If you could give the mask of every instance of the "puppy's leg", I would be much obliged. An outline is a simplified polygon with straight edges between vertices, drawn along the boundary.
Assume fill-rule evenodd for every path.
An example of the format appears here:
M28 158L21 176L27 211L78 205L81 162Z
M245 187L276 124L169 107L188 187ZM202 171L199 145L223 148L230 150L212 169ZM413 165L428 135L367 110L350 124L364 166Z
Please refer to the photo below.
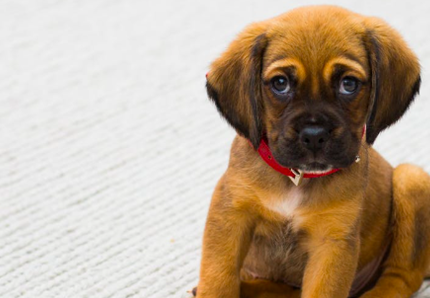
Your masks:
M245 273L241 270L240 296L240 298L300 298L301 294L301 290L284 283L276 283L272 281L264 279L256 279ZM193 296L195 297L197 293L197 286L192 291Z
M203 243L202 257L199 283L197 289L197 298L239 298L240 292L240 270L251 242L255 220L253 217L252 207L248 206L251 198L234 187L230 187L224 176L217 185L212 200L205 228Z
M251 280L241 281L240 288L240 298L301 298L301 290L293 287L286 284L280 283L276 283L268 280L258 279ZM195 297L197 293L197 286L192 291L193 296Z
M383 272L375 287L361 296L363 298L397 297L402 298L409 297L421 287L426 270L428 269L430 257L430 178L424 171L417 167L410 165L401 165L394 170L393 177L393 238L391 248L387 259L383 265Z
M347 201L333 203L333 206L326 208L320 212L313 212L311 218L305 221L304 227L309 235L309 258L306 267L303 280L302 293L302 298L346 298L348 294L353 281L358 262L360 238L359 237L359 226L358 222L361 197L356 199L352 198Z

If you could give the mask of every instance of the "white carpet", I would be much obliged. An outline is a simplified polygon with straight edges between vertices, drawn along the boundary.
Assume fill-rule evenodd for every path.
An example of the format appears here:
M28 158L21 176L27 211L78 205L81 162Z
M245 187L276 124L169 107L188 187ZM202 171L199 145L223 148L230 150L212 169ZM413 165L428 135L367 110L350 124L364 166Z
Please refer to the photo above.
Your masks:
M229 147L234 133L218 115L215 108L207 99L204 87L207 66L246 24L273 16L297 6L312 3L334 3L329 1L241 1L231 0L209 1L130 1L2 0L0 4L0 297L59 298L179 297L197 283L202 232L212 190L227 164ZM421 59L423 70L422 94L401 122L379 138L376 146L392 163L413 162L430 171L430 133L428 122L430 111L430 37L430 1L363 1L347 0L338 3L363 13L381 16L400 31Z

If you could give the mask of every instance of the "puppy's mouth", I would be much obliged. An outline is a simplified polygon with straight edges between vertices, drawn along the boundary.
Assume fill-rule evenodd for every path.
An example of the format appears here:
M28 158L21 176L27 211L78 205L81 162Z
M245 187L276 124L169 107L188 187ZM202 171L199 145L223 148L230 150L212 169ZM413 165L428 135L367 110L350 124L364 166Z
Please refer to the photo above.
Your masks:
M312 163L300 165L298 168L300 170L306 173L319 174L321 174L329 171L333 169L333 166L316 162L312 162Z
M322 173L327 172L333 169L346 168L353 164L359 151L359 142L350 142L335 140L330 141L324 149L312 151L304 149L297 141L293 141L282 139L278 142L271 143L272 147L271 150L274 157L278 163L285 167L297 169L307 173Z
M275 158L281 165L285 167L297 169L302 171L306 173L312 173L319 174L324 173L336 168L346 168L353 164L355 160L356 155L352 156L351 154L340 154L333 157L322 154L318 157L302 156L296 156L290 153L285 154L281 154L272 151Z

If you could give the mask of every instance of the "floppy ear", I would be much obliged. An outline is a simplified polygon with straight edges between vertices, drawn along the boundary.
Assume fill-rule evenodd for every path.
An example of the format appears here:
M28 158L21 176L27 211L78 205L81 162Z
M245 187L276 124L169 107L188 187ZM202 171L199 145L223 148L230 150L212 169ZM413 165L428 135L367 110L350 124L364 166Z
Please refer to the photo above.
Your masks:
M372 88L367 125L366 139L369 144L373 144L379 133L400 119L407 109L417 93L419 92L420 82L420 68L417 57L413 53L399 34L382 20L375 18L369 18L364 22L367 29L365 38L365 42L370 62L372 81Z
M267 36L264 34L266 26L262 23L257 23L249 26L232 42L227 50L216 60L212 64L209 72L207 76L207 92L209 96L215 103L219 112L238 133L250 140L254 148L258 148L263 133L262 116L263 105L262 104L261 76L264 52L267 45Z

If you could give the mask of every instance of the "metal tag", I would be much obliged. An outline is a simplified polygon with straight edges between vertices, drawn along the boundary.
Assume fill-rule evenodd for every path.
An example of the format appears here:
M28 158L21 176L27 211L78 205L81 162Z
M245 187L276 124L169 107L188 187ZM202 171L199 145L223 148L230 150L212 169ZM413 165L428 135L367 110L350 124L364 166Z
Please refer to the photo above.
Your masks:
M304 173L300 170L290 169L292 173L293 172L295 176L296 177L292 177L288 176L295 185L298 186L300 185L303 179L303 177Z

